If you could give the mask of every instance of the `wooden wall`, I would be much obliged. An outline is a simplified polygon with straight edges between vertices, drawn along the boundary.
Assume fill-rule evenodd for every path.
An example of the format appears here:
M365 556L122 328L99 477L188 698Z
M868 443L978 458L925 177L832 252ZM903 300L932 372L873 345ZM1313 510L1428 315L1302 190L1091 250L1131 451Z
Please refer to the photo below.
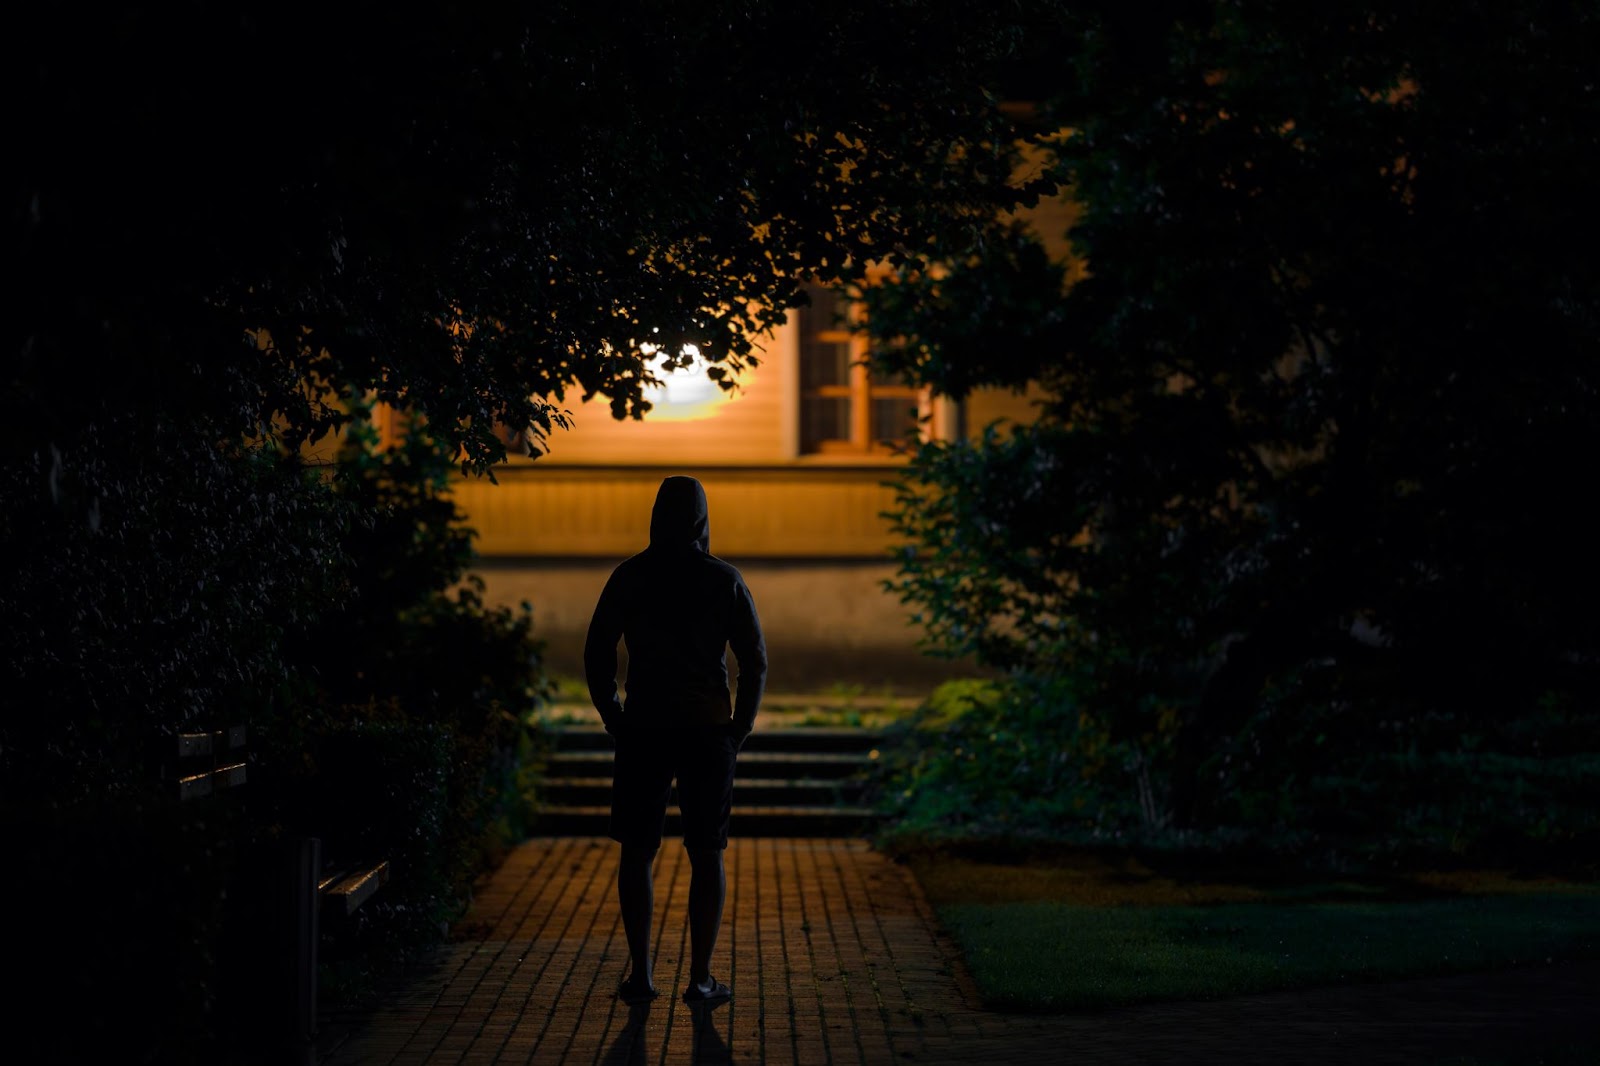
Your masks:
M884 483L895 471L879 467L803 466L779 470L757 466L540 467L536 465L500 473L498 486L480 478L460 482L453 488L456 502L479 533L478 550L487 556L622 558L646 547L651 509L662 478L673 473L695 476L704 484L708 496L712 553L725 557L774 558L886 559L892 539L881 513L893 503L893 492Z
M710 503L712 551L718 555L741 558L886 560L894 542L882 513L893 504L892 482L904 461L888 455L801 455L798 451L798 345L792 324L767 341L761 365L744 375L738 393L712 395L707 403L663 405L640 421L612 419L603 397L574 407L574 427L554 432L547 454L535 460L515 459L497 471L498 485L477 478L456 481L455 500L479 535L477 546L483 556L518 558L621 558L646 546L651 505L662 478L672 474L696 476L705 485ZM1032 395L985 389L968 398L964 421L969 434L995 419L1025 421L1033 418Z
M548 442L548 453L536 460L515 459L512 466L539 466L653 463L786 462L795 459L797 448L797 404L789 402L788 377L794 372L797 358L796 331L790 324L763 342L760 365L741 374L739 390L726 394L698 381L687 384L711 394L702 402L674 403L663 400L642 420L618 420L612 417L605 397L569 406L574 421L570 430L556 430Z

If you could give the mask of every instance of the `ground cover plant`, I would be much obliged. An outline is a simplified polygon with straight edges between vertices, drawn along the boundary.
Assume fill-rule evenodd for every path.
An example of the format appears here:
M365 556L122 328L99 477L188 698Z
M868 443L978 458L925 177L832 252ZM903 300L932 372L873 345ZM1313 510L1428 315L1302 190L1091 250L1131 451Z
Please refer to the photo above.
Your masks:
M1161 816L1171 768L1151 756L1147 736L1121 737L1105 716L1086 709L1063 681L1022 676L945 683L913 713L890 724L871 787L884 818L879 841L890 847L914 846L919 841L965 842L993 838L1099 845L1116 842L1175 852L1209 851L1236 858L1258 852L1326 869L1405 868L1427 863L1506 863L1592 878L1600 811L1591 799L1600 787L1600 756L1590 750L1594 715L1557 712L1547 717L1531 714L1506 725L1533 751L1513 756L1492 740L1451 734L1452 717L1436 722L1431 746L1383 735L1367 744L1320 742L1302 730L1326 727L1328 714L1311 709L1302 727L1283 721L1276 761L1233 779L1205 825L1177 826Z
M1096 1010L1142 1002L1212 998L1285 989L1600 958L1600 888L1593 883L1492 871L1428 871L1378 878L1308 876L1300 869L1268 866L1166 869L1127 853L1036 852L1024 860L946 850L923 850L906 856L943 923L956 940L988 1006L997 1009L1050 1012Z

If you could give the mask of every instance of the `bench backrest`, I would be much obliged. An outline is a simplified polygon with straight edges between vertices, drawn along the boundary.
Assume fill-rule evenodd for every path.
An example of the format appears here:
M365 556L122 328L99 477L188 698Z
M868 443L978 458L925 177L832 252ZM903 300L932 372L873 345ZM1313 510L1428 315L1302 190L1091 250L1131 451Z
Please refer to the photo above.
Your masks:
M177 737L177 784L180 800L193 800L224 789L238 788L247 781L247 731L245 726L237 725L216 731L180 733Z

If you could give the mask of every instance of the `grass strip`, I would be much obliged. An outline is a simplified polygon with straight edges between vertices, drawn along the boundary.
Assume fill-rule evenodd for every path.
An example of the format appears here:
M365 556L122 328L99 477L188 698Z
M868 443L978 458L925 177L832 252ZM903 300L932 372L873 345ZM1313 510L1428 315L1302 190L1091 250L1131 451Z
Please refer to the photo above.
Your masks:
M1470 896L1412 901L1259 903L1224 903L1200 906L1086 906L1049 900L939 905L940 918L958 942L988 1006L995 1009L1038 1012L1091 1010L1159 1000L1205 999L1282 989L1600 957L1600 893L1567 893Z

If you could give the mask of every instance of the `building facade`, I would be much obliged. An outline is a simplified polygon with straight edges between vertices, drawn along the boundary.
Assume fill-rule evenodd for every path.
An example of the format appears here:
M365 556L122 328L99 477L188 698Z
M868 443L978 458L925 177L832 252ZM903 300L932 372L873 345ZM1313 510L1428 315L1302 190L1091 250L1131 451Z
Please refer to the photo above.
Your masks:
M927 690L946 677L973 672L973 664L935 661L920 653L908 610L883 585L895 572L893 538L883 513L892 506L908 434L947 439L993 421L1030 418L1030 398L1006 392L979 392L959 405L893 381L876 380L864 364L864 340L844 326L850 312L829 292L814 289L812 307L798 309L765 345L759 363L727 394L694 370L673 373L650 397L655 406L642 421L615 421L603 399L573 408L571 429L554 433L539 459L515 457L497 472L498 485L483 479L462 480L454 487L456 502L477 532L487 596L495 602L532 602L538 632L548 643L550 668L561 674L580 675L582 641L595 600L614 565L647 545L651 506L662 477L685 473L703 482L709 499L711 551L740 567L753 592L768 638L773 689L819 691L837 683L908 694Z

